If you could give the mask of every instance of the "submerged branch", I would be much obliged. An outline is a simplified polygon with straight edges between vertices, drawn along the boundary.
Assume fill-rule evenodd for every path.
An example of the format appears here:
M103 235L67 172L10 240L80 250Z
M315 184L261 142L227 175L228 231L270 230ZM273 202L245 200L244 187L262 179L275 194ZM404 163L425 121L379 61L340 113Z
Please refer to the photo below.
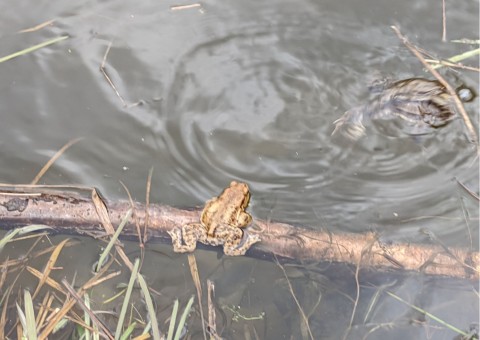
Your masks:
M338 233L334 234L321 230L311 230L280 223L255 220L247 232L260 235L262 241L250 249L248 254L255 257L272 259L274 255L286 259L301 261L313 261L345 263L365 269L384 271L398 270L420 272L427 274L474 279L479 278L480 258L479 253L455 248L448 248L437 245L407 244L385 244L373 233L359 234ZM107 235L91 198L83 196L76 192L43 189L34 186L0 187L0 227L6 229L32 224L42 224L50 226L58 233L84 235L98 237ZM133 206L134 213L125 226L121 237L128 239L139 239L135 222L144 227L146 216L148 216L147 240L151 241L172 242L167 233L171 228L198 221L200 216L200 211L183 210L163 205L149 204L147 212L145 205L135 202ZM117 227L133 204L125 201L107 202L108 212L112 225Z

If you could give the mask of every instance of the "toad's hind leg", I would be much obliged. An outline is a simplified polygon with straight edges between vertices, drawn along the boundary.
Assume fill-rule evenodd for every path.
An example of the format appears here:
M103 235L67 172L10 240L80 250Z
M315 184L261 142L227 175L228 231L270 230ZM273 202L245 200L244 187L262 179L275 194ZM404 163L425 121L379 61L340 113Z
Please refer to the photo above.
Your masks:
M198 224L189 224L184 226L181 228L175 228L168 232L172 239L172 244L175 252L183 253L188 252L192 252L195 250L197 241L201 236L202 226Z
M262 240L260 238L258 235L250 235L245 232L243 242L239 243L235 241L227 240L224 244L224 252L226 255L233 256L240 256L245 255L246 251L254 244Z

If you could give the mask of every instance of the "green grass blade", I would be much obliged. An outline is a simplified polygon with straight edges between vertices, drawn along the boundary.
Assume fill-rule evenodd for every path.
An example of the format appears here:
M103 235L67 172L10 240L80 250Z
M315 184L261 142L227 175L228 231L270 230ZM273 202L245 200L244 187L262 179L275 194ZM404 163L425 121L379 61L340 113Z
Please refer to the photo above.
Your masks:
M37 338L36 323L33 304L32 298L30 292L27 290L24 291L24 296L25 312L27 336L29 340L36 340Z
M127 222L130 218L132 214L132 209L129 209L112 237L104 250L101 255L97 266L97 272L99 272L109 253L112 248L117 240L120 234Z
M167 337L167 340L172 340L175 328L176 318L178 313L178 309L179 303L177 298L174 302L174 306L173 307L171 316L169 326Z
M17 302L16 304L17 311L18 317L18 319L20 322L24 331L24 333L27 327L26 323L26 319L25 315L20 306Z
M130 324L122 335L119 340L126 340L130 339L130 336L134 330L136 326L136 322L132 322L134 323Z
M68 36L61 36L33 46L11 54L4 57L0 58L0 63L4 62L17 57L27 54L39 49L55 43L59 42L68 38L70 37Z
M467 336L468 334L460 329L459 329L454 326L449 324L441 319L426 311L416 306L409 303L398 296L392 293L387 291L386 293L397 300L409 306L410 307L434 320L451 330L463 336Z
M192 294L192 296L187 304L181 317L178 325L174 340L179 340L187 317L189 313L194 300L194 296Z
M476 56L480 54L480 48L476 48L478 49L471 50L458 55L453 56L447 59L449 61L453 63L456 63L468 58L470 58ZM438 64L432 66L434 69L439 68L443 66L442 64Z
M147 286L146 282L143 277L140 273L138 273L137 278L139 284L143 293L146 302L147 308L149 315L152 329L153 339L156 340L161 340L160 332L158 324L158 322L150 293Z
M0 251L3 249L6 244L12 240L15 236L37 231L46 229L50 229L52 228L45 225L30 225L23 227L14 229L14 230L6 234L0 241Z
M134 265L127 288L119 316L115 333L115 339L117 340L121 338L121 334L122 328L124 322L132 292L134 284L136 280L139 266L140 262L138 258L135 261ZM126 334L124 333L122 337Z
M90 340L91 338L91 336L90 331L88 327L85 327L84 332L84 340ZM89 309L91 309L90 301L88 293L85 293L84 300L85 306ZM89 314L85 312L84 315L84 319L85 325L90 326L91 324L90 316Z

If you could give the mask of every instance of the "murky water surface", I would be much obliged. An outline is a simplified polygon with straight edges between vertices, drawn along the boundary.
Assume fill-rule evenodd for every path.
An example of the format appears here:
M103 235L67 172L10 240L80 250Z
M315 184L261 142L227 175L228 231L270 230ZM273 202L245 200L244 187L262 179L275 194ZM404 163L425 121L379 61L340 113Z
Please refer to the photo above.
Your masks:
M459 119L431 135L418 138L402 135L393 137L375 130L355 143L331 135L335 119L368 98L367 85L375 71L401 79L415 76L430 77L389 28L394 23L418 45L444 58L472 49L470 45L441 42L441 2L421 1L409 4L397 1L208 1L193 9L171 10L178 2L82 1L19 2L0 5L0 57L61 35L70 35L69 39L27 55L0 64L0 100L2 104L0 128L0 182L27 183L60 147L75 137L85 137L61 157L41 181L47 184L80 184L98 187L109 200L126 198L119 179L127 185L136 200L143 201L148 170L154 168L151 202L183 207L200 206L234 179L249 183L252 193L251 211L255 217L310 227L352 232L379 231L386 239L414 241L423 238L419 230L427 227L448 245L478 248L478 202L461 188L459 181L478 194L478 162ZM251 303L251 313L267 312L267 321L255 321L265 327L259 338L297 337L305 331L289 297L285 279L276 266L247 259L226 259L221 270L215 253L199 251L198 256L204 276L211 274L226 305L249 299L265 297L261 305ZM316 271L302 270L295 274L294 285L312 312L312 328L317 338L338 338L348 324L352 305L350 300L339 300ZM466 288L435 283L414 277L398 285L397 293L414 296L437 285L425 298L437 308L443 301L458 300L444 317L464 329L478 317L478 303L465 297L466 308L460 308ZM162 258L165 270L159 275L155 252L150 251L143 269L158 290L166 290L169 298L186 293L176 291L180 285L192 285L181 256L178 261ZM447 39L478 38L478 1L461 1L447 7ZM401 332L383 328L369 338L396 338L409 333L415 338L428 338L427 330L400 323ZM358 323L385 323L405 316L405 309L379 310L369 320L357 319ZM478 89L478 73L463 71L448 78ZM16 32L54 18L54 24L29 34ZM477 98L465 107L477 127L479 102ZM99 70L109 45L105 67L121 98L117 95ZM333 320L321 306L329 300ZM95 249L97 241L86 239L81 241ZM353 282L339 289L355 291ZM231 330L227 338L244 338ZM456 320L455 308L462 310L462 318ZM443 330L442 338L453 338L453 334ZM469 60L464 63L478 67L478 60ZM311 303L316 291L319 304ZM275 281L274 294L268 284Z

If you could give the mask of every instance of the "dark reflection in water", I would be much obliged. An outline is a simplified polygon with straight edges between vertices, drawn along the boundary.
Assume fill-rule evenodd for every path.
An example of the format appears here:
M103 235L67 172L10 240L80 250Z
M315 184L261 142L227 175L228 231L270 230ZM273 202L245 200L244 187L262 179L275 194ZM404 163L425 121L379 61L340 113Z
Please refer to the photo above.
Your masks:
M385 238L417 240L420 228L428 228L449 245L474 246L478 237L478 203L458 185L457 180L478 193L478 164L460 119L419 140L405 136L391 137L380 132L371 134L356 143L331 136L334 121L348 109L362 104L368 97L366 86L370 74L379 71L399 79L416 76L429 77L388 27L395 23L417 44L446 58L472 48L468 45L440 42L441 6L424 0L411 4L393 1L369 0L365 2L340 1L204 2L200 8L171 12L172 2L145 1L134 5L128 1L79 2L53 1L45 3L1 5L1 55L7 54L67 32L68 40L0 65L2 113L0 127L0 178L2 182L25 183L30 181L50 156L71 138L87 137L66 153L42 180L47 184L75 183L98 186L111 200L126 197L117 180L124 180L136 200L143 200L148 169L155 167L151 201L178 206L198 206L225 187L233 179L248 182L252 191L252 209L254 217L337 231L379 230ZM449 39L470 38L478 26L478 2L461 1L447 9ZM141 103L124 107L98 70L109 42L113 44L106 62L106 68L120 93L128 104ZM56 17L54 25L34 33L20 34L15 32ZM462 71L457 76L470 87L478 89L478 75ZM476 125L479 102L477 98L465 106ZM478 67L478 60L464 62Z

